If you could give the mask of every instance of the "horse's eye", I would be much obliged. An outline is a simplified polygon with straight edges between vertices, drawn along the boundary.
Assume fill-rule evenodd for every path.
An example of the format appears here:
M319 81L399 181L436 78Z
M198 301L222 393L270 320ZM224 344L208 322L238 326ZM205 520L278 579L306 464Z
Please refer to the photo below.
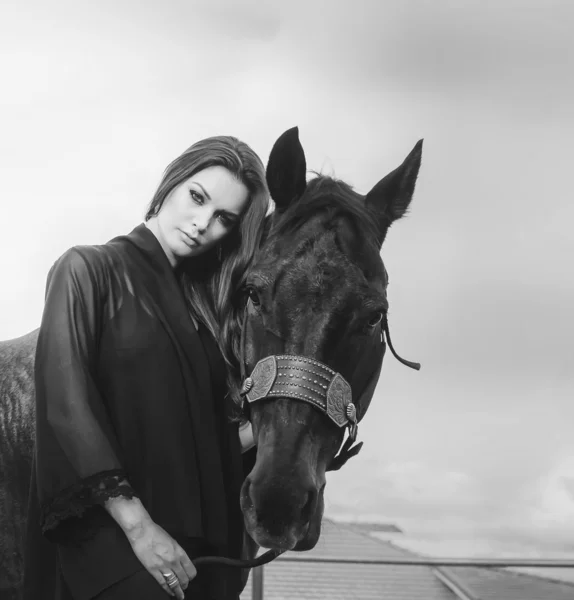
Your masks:
M254 306L259 306L260 304L260 300L257 291L253 288L249 288L248 291L248 296Z
M382 320L384 315L382 311L380 311L371 316L371 317L368 323L369 327L373 328L377 326Z

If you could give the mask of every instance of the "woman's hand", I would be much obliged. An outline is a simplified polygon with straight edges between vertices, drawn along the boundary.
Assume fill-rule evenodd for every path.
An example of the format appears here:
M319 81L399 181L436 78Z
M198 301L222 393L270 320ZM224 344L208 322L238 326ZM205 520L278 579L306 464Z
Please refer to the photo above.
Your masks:
M127 537L137 557L147 570L168 594L175 596L179 600L184 600L184 592L187 588L189 583L196 575L196 568L180 545L162 528L152 521L130 532ZM177 578L178 584L170 587L166 584L173 573Z
M132 498L118 497L111 498L105 502L105 508L123 530L129 541L135 554L146 569L169 595L174 596L180 600L184 600L184 591L190 582L196 575L196 568L180 545L162 528L153 521L145 508L137 497ZM174 574L179 582L170 588L167 583ZM123 484L130 485L125 480Z

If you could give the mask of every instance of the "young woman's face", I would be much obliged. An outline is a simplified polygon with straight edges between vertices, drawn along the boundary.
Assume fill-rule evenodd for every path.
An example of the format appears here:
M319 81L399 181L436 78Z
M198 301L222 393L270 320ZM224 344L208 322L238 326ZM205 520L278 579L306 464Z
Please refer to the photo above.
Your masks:
M150 229L154 232L173 266L177 265L182 259L202 254L220 242L237 224L248 200L249 193L245 185L239 181L225 167L213 166L198 172L172 190L164 202L157 216L149 220Z

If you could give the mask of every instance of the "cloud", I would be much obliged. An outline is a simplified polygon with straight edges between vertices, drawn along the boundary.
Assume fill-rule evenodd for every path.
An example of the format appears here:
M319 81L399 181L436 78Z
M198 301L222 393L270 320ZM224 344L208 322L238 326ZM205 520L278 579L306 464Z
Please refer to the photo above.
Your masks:
M383 539L390 539L396 545L424 555L439 557L481 557L547 559L574 559L574 456L566 456L555 464L549 472L517 490L515 494L499 498L497 503L489 502L474 513L459 518L448 516L435 519L431 513L418 516L409 516L392 520L404 529L404 535L378 535ZM523 568L514 570L551 578L574 581L574 569ZM483 498L487 501L491 487L483 489ZM459 490L453 488L453 502L457 501Z
M190 17L194 18L197 13L209 23L218 34L226 36L231 44L238 41L253 40L269 41L274 39L281 29L285 3L267 2L263 3L256 0L202 0L193 3Z
M447 518L457 521L462 516L471 514L480 503L481 497L472 476L464 472L433 467L421 461L382 463L373 458L365 460L359 469L346 468L344 475L330 474L327 488L328 512L352 514L364 517L369 515L379 520L386 515L398 520L405 518L418 518L424 513L429 521L436 525L436 518Z
M570 550L574 552L574 455L565 457L557 463L549 473L538 479L535 485L535 504L530 510L528 516L528 523L535 536L549 536L568 546Z
M312 56L317 78L336 80L341 89L358 86L362 89L377 90L386 97L398 97L413 111L423 108L441 113L443 119L455 118L456 107L463 107L476 118L526 124L550 119L557 123L572 116L571 108L574 100L574 82L565 76L574 58L574 50L568 25L574 17L574 10L569 3L557 1L542 4L533 0L509 0L496 4L473 1L462 4L446 0L436 0L432 2L364 1L352 7L347 3L329 4L328 26L318 26L326 19L324 2L305 2L305 19L294 17L284 25L289 34L291 61L303 65Z
M480 478L475 474L446 469L420 461L380 463L371 458L359 469L347 469L344 474L330 475L326 492L326 514L336 517L390 522L399 525L405 532L404 544L423 553L484 556L492 555L513 556L574 555L574 455L560 459L547 473L540 476L505 482L501 476L499 489L493 482L494 477Z

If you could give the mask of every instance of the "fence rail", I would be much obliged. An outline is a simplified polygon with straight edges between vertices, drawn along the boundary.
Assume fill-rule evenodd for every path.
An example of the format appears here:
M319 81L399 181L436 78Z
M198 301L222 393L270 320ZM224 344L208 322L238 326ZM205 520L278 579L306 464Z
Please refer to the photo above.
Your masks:
M454 567L482 567L486 568L505 567L554 568L574 568L574 559L564 559L490 558L394 558L368 559L340 558L313 556L282 555L275 560L279 562L322 563L351 564L380 565L407 566ZM264 566L252 569L252 600L264 600Z
M294 562L343 563L381 565L392 565L407 566L411 565L428 566L458 566L501 567L533 567L574 568L574 559L501 559L433 558L375 559L365 559L318 557L282 556L275 560Z

